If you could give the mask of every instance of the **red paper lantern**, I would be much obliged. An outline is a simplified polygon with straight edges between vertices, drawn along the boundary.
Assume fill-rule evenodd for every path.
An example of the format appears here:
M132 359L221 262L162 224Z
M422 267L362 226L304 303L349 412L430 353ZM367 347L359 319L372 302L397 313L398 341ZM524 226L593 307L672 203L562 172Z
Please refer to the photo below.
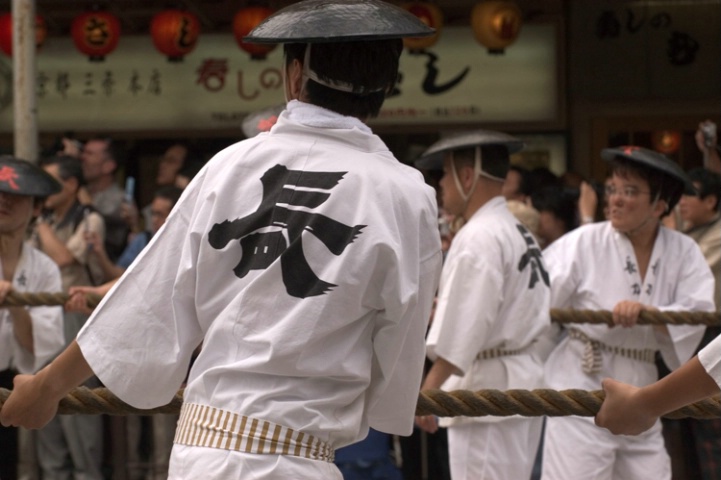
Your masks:
M170 9L158 13L153 18L151 22L150 31L156 49L167 56L169 61L174 62L182 61L184 55L188 54L195 48L200 32L200 23L196 15L186 11L175 9Z
M403 39L404 46L411 51L420 51L431 47L438 41L443 24L443 16L439 7L434 4L426 2L412 2L401 5L402 7L420 19L425 24L435 29L435 33L431 36L425 37L409 37Z
M672 154L677 152L681 143L681 132L674 130L663 130L661 131L654 131L652 135L652 141L654 149L663 154Z
M243 42L243 38L249 34L254 28L274 12L272 9L258 6L251 6L239 10L235 15L233 21L233 30L234 36L240 48L250 54L252 60L262 60L266 58L268 54L278 46L275 44L252 44Z
M12 17L11 13L6 13L1 15L0 16L0 48L7 56L12 56ZM42 46L47 36L47 26L45 21L41 16L37 15L35 19L36 37L35 42L38 49Z
M513 43L519 35L522 22L522 13L515 3L506 1L485 1L475 5L471 14L471 24L476 40L487 48L490 54L502 54L505 48Z
M105 56L112 52L117 46L120 35L120 22L113 14L103 11L95 11L80 14L72 21L71 32L76 48L82 53L89 56L89 61L104 61Z

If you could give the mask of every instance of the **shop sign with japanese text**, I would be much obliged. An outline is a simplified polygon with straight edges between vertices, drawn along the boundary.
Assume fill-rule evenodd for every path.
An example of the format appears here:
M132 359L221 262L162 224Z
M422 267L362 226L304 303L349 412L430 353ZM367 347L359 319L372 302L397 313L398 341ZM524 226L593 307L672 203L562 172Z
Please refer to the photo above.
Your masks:
M91 62L74 48L70 39L49 38L37 55L37 92L38 124L40 131L204 130L239 126L246 114L283 102L282 73L282 48L275 49L264 61L251 60L247 54L239 49L231 35L202 34L195 50L178 63L169 63L153 46L149 36L122 36L117 49L102 62ZM385 103L381 114L374 124L399 125L488 122L553 122L558 114L557 34L555 25L525 25L518 40L501 55L491 55L475 41L469 27L451 27L443 29L439 42L426 52L414 54L404 52L401 60L399 84ZM12 131L12 59L3 57L0 61L0 131Z

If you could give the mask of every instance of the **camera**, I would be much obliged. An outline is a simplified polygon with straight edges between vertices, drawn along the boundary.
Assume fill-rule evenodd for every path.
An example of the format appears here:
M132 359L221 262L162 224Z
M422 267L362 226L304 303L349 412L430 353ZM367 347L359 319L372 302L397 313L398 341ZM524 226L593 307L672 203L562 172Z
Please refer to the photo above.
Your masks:
M717 133L717 129L716 124L710 121L706 121L700 127L703 135L704 141L705 146L709 148L713 146Z

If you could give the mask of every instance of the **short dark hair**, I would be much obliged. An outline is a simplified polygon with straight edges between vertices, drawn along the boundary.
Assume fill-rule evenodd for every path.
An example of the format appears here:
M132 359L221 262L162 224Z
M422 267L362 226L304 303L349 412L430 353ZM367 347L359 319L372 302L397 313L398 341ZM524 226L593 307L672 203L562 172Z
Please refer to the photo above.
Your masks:
M670 213L678 202L685 188L684 183L679 179L670 176L659 170L634 161L629 160L624 157L616 156L610 163L610 170L612 174L616 174L623 178L633 175L646 180L649 186L650 195L651 199L659 198L664 200L667 204L667 208L662 217Z
M54 165L58 165L58 174L62 180L67 180L71 178L76 178L79 187L85 184L82 168L82 164L80 160L74 157L63 155L52 156L41 158L40 162L40 166L43 167Z
M103 141L106 145L106 150L108 157L110 157L116 166L114 170L115 171L125 166L127 158L127 154L125 150L118 142L114 141L111 137L98 135L90 138L88 141Z
M171 207L175 205L179 199L183 191L182 189L173 185L166 185L158 188L154 193L154 198L161 198L169 200L171 203Z
M559 188L551 186L547 186L538 191L534 192L531 197L533 207L540 212L546 211L550 212L564 223L564 231L567 233L578 226L577 211L578 194L569 188Z
M510 165L509 155L507 147L500 145L481 145L481 158L482 170L488 174L503 180L506 176ZM457 166L467 166L474 167L475 163L475 146L453 150L453 158Z
M518 193L529 197L532 193L531 180L530 178L531 174L529 170L524 167L517 165L510 165L508 169L510 173L510 171L514 171L518 173L520 178L518 188Z
M719 211L719 206L721 199L721 175L720 175L705 168L696 168L689 171L688 175L691 181L698 184L700 188L698 190L698 197L702 199L712 195L716 197L716 201L714 207L714 211Z
M322 81L338 81L376 91L364 94L351 93L329 88L309 79L306 84L305 91L311 103L344 115L363 119L377 117L387 94L395 85L398 77L399 60L403 47L402 40L398 39L385 40L327 43L314 43L311 48L310 67ZM285 61L287 67L294 59L303 63L307 44L284 44Z

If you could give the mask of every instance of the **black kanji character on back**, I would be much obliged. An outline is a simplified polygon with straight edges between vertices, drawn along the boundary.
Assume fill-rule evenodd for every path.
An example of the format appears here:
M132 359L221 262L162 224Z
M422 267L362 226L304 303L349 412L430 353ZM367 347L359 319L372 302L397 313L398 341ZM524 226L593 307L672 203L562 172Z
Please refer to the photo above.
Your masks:
M546 286L550 286L550 281L549 276L543 265L541 252L532 235L524 226L517 224L515 225L523 237L528 248L526 252L521 258L518 265L518 270L523 271L529 264L531 267L531 277L529 283L529 289L532 289L538 281L540 271L540 277Z
M302 243L303 230L312 233L336 256L341 254L347 246L355 240L365 225L348 226L324 215L305 211L320 206L330 197L329 190L336 186L347 172L307 172L290 170L279 164L267 170L261 179L263 187L263 196L258 210L242 218L215 224L209 234L209 244L216 249L222 249L232 240L239 238L243 256L233 271L237 277L243 278L252 270L266 269L280 257L282 277L286 290L291 296L303 298L325 294L336 285L323 281L314 274L304 255ZM306 210L296 209L303 206Z

